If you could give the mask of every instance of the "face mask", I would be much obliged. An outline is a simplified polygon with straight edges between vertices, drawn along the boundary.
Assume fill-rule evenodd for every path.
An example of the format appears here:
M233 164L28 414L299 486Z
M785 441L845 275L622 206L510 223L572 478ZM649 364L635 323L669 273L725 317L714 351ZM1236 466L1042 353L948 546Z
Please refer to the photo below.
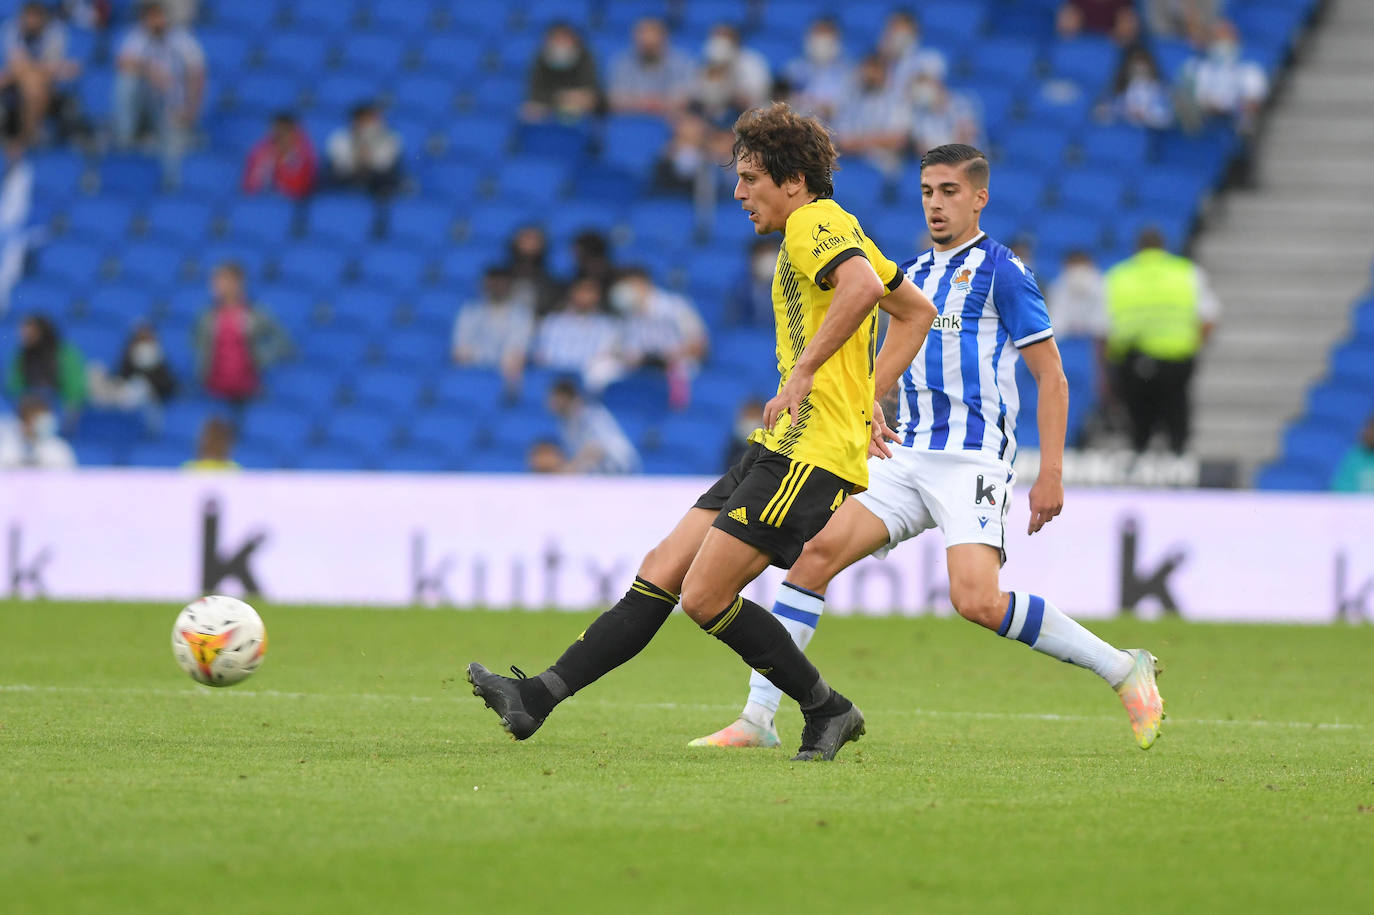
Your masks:
M1133 64L1130 69L1130 77L1132 81L1150 81L1152 78L1152 73L1148 64Z
M717 35L709 38L704 47L704 56L707 63L714 66L718 66L730 62L735 56L735 46L731 39L723 35Z
M840 49L839 40L834 35L826 33L812 34L806 39L805 48L806 55L812 62L822 65L831 63L838 57Z
M916 34L910 32L902 31L893 31L887 33L880 42L880 46L885 55L889 57L899 57L917 44Z
M753 259L752 269L753 275L756 281L760 282L767 281L771 281L776 271L776 256L760 255Z
M911 89L911 100L917 107L932 107L939 99L939 88L931 82L916 82Z
M1235 41L1227 40L1213 42L1210 49L1212 57L1219 61L1228 63L1235 61L1238 56L1238 45Z
M34 440L41 440L54 437L57 432L57 419L51 412L43 412L30 421Z
M145 340L134 344L130 352L130 360L135 368L144 371L153 369L160 363L162 356L160 346L156 341Z
M636 291L630 283L622 281L613 286L609 295L610 304L618 313L627 314L634 311L638 304L638 297Z
M578 52L576 46L563 44L555 44L547 47L544 52L544 60L552 68L558 70L565 70L571 68L577 60Z

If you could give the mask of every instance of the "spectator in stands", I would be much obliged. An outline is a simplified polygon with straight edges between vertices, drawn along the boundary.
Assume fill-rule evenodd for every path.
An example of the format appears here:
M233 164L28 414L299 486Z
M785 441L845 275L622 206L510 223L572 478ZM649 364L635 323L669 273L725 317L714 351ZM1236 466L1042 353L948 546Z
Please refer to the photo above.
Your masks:
M689 99L694 78L695 67L690 57L670 45L666 25L659 18L647 17L634 24L633 47L619 54L612 64L608 85L609 105L614 112L671 116L681 111Z
M118 53L114 100L114 138L117 145L127 148L135 143L145 122L157 140L163 160L164 183L172 188L179 184L180 159L188 146L200 116L206 76L204 53L200 45L188 29L170 26L163 4L154 0L147 0L139 6L139 24L125 36Z
M312 142L293 113L283 111L274 115L267 135L257 143L249 153L244 170L243 189L250 194L272 189L291 199L298 200L305 198L313 191L317 172L317 160Z
M757 398L752 397L743 401L737 409L733 426L733 433L724 453L722 471L727 470L735 466L748 449L750 436L762 425L761 420L766 405Z
M774 326L774 309L772 295L772 287L780 245L776 238L768 235L756 239L751 246L746 268L733 287L726 304L726 323L733 326L747 326L769 328Z
M834 19L823 17L812 22L806 35L803 56L790 62L785 69L785 78L790 91L793 106L803 113L817 116L826 121L831 120L846 98L854 76L853 67L844 54L841 29Z
M32 314L22 319L19 329L20 346L9 365L5 382L6 392L13 398L36 396L61 405L68 427L74 422L87 396L84 357L74 346L63 341L55 325L44 315Z
M1106 355L1116 379L1114 383L1129 416L1133 449L1143 453L1157 429L1164 431L1171 451L1184 454L1189 440L1191 411L1190 394L1196 357L1214 329L1220 307L1201 268L1188 259L1168 253L1162 232L1152 227L1141 231L1136 254L1111 268L1104 277L1108 325Z
M1334 474L1331 486L1334 491L1374 493L1374 415L1370 415L1363 428L1360 442L1352 446L1344 455Z
M1118 120L1134 126L1161 129L1171 126L1174 120L1174 109L1171 95L1154 57L1144 45L1137 45L1124 50L1113 81L1111 99L1098 111L1104 120Z
M373 101L358 103L351 111L349 123L336 128L326 142L326 180L329 185L364 191L375 196L388 196L396 191L402 179L401 161L402 141L399 135L386 124L380 106Z
M597 280L603 292L601 303L603 308L609 303L604 296L614 278L615 268L611 258L610 245L606 235L592 228L578 233L573 240L574 278L592 278Z
M947 71L947 63L944 55L938 50L921 44L921 26L914 13L906 9L897 9L889 14L875 51L882 60L891 88L902 94L916 77L924 74L943 80Z
M709 142L710 127L704 119L686 113L675 121L672 135L661 151L654 167L654 186L657 191L668 194L689 196L713 188L720 171L719 162L711 157Z
M910 132L912 144L918 157L930 148L951 143L959 143L976 146L981 144L982 124L976 103L966 96L949 89L942 80L927 74L920 74L910 85L910 96L912 104Z
M560 309L544 318L537 331L534 352L535 361L543 367L579 374L590 389L598 393L615 375L615 351L619 336L619 322L600 310L604 294L601 282L593 276L576 279L569 287L565 302Z
M712 27L703 48L701 65L698 69L691 95L693 108L717 128L728 128L743 111L762 105L768 101L773 86L769 64L762 54L742 46L738 29L726 23L721 23Z
M195 332L198 377L211 395L240 406L257 395L260 388L262 371L284 358L290 352L291 342L282 326L262 307L251 303L246 294L244 271L236 262L226 262L216 266L211 275L212 306L199 318Z
M549 26L538 54L530 69L528 97L522 109L522 115L526 120L537 121L551 118L566 121L576 121L597 112L601 106L601 94L595 59L580 34L567 22L558 22Z
M1085 32L1108 36L1124 47L1134 44L1140 36L1140 23L1134 7L1134 0L1068 0L1059 9L1057 17L1057 30L1062 38L1071 39Z
M4 317L9 307L11 290L23 275L31 242L45 238L45 228L30 225L34 192L34 168L25 157L23 147L16 143L5 143L3 147L3 173L0 177L0 318Z
M558 418L563 449L569 456L563 468L566 472L583 473L622 474L637 472L641 468L639 455L611 413L603 405L587 402L572 379L560 379L551 386L548 403L550 411Z
M241 469L239 464L232 459L232 451L236 436L233 425L226 419L217 416L206 419L202 426L198 439L195 457L182 465L185 470L204 472L236 471Z
M1100 341L1104 340L1106 332L1106 311L1104 277L1087 251L1076 248L1066 254L1060 274L1048 287L1046 297L1050 318L1057 338L1084 338Z
M552 439L544 438L535 441L530 447L527 453L527 465L530 472L545 474L559 473L564 472L567 465L567 458L558 442Z
M1268 80L1261 65L1243 58L1238 33L1230 20L1218 19L1213 25L1205 54L1192 59L1185 65L1183 80L1185 97L1203 118L1222 118L1231 120L1240 134L1247 135L1252 133L1268 90Z
M1158 37L1181 39L1200 46L1204 44L1218 15L1220 0L1144 0L1145 17L1150 33Z
M142 411L149 431L156 435L161 433L161 406L176 394L177 381L155 330L150 324L140 323L134 329L124 347L113 374L108 373L104 365L92 361L88 371L88 386L91 402L99 406L128 411Z
M518 393L534 330L534 313L529 301L516 292L513 277L508 267L490 267L485 273L483 295L462 307L455 321L452 346L453 359L458 365L491 368L500 371L508 397Z
M709 347L707 329L700 315L688 299L655 285L647 269L635 266L623 270L609 293L611 305L624 318L616 353L622 373L645 367L658 367L665 371L669 385L669 408L684 409L690 400L690 384Z
M0 73L0 100L8 114L17 114L6 133L17 138L25 147L37 141L40 127L49 114L57 114L70 104L70 99L60 91L59 84L74 78L79 72L79 63L66 57L66 28L52 16L47 6L40 2L25 2L17 16L3 25L4 68ZM70 123L69 116L62 121Z
M859 64L856 82L851 93L836 114L833 126L837 146L842 154L864 159L890 176L895 176L901 165L901 153L905 150L911 129L911 105L890 89L883 57L872 53Z
M67 469L75 467L77 463L73 448L59 436L57 420L47 404L41 397L29 396L20 401L18 421L0 422L0 469L6 470L24 468L53 469Z
M525 225L515 231L508 244L509 260L507 265L513 279L515 294L529 301L534 306L536 317L541 317L549 313L558 305L560 285L547 268L548 243L547 236L543 229L535 225Z

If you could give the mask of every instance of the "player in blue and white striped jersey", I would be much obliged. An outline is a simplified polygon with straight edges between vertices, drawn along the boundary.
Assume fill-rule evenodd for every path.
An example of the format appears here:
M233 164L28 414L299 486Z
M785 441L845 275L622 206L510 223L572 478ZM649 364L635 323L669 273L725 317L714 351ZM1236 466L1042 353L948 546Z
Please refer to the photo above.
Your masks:
M1147 650L1117 650L1068 617L1044 597L1024 591L1003 592L997 579L1005 557L1005 517L1014 482L1015 426L1019 404L1015 379L1016 358L1024 358L1039 387L1040 472L1029 493L1032 535L1061 512L1064 495L1061 475L1069 393L1045 304L1032 272L1007 248L980 231L978 218L989 197L989 165L982 152L963 144L932 148L922 159L920 190L933 247L901 268L939 310L924 347L903 376L891 455L872 453L869 489L844 502L821 532L811 540L781 586L772 611L804 649L823 612L825 590L837 573L870 554L883 555L901 542L935 526L945 535L951 601L961 616L1052 657L1092 670L1115 688L1127 710L1138 744L1147 750L1158 736L1164 709L1156 684L1157 662ZM765 678L755 675L741 719L692 746L774 746L779 742L772 721L781 696Z

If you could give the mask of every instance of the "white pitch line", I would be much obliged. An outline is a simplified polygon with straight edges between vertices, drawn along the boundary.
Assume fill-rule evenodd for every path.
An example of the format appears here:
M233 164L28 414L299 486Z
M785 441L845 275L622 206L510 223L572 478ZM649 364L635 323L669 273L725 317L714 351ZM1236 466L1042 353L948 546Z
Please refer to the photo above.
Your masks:
M108 688L73 686L20 684L0 684L0 693L70 693L96 695L134 695L172 698L199 697L222 697L282 699L311 699L421 703L447 699L460 702L466 695L466 689L449 696L415 696L368 693L337 694L331 693L311 693L271 690L241 690L219 689L194 685L184 689L112 687ZM940 710L916 708L870 709L873 715L996 720L1021 720L1055 722L1117 722L1119 717L1013 712ZM1168 717L1167 725L1241 726L1327 730L1354 730L1368 727L1365 723L1280 721L1260 719L1196 719ZM736 709L738 704L625 702L610 700L591 700L583 703L612 708L629 708L689 711L727 711Z

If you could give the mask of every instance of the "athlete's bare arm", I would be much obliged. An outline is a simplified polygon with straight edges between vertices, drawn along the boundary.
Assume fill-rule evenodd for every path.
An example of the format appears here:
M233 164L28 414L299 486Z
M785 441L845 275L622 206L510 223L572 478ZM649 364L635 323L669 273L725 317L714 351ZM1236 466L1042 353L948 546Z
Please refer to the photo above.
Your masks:
M1038 387L1039 395L1037 414L1041 459L1038 476L1029 493L1030 515L1028 534L1033 534L1061 512L1064 500L1063 480L1063 455L1068 413L1068 385L1063 372L1060 354L1053 337L1025 347L1019 351Z
M880 300L879 305L890 317L884 341L875 363L875 397L872 432L869 455L882 458L891 457L891 452L885 441L897 441L898 437L888 428L881 402L917 355L927 338L937 312L932 302L913 282L902 276L900 284Z

